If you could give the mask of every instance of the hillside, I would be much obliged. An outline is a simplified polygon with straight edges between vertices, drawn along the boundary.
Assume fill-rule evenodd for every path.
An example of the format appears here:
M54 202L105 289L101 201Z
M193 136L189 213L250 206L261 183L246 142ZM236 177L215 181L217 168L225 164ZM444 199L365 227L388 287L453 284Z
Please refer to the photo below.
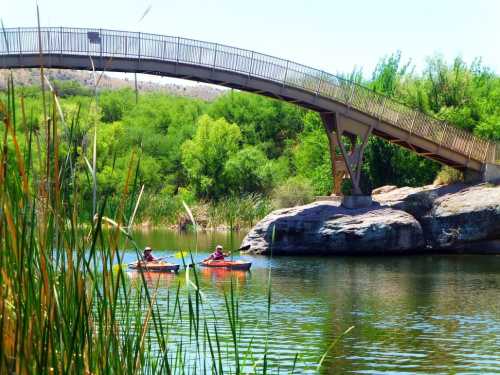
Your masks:
M224 93L224 89L205 84L187 83L186 84L169 82L157 82L142 80L139 78L137 82L139 91L143 92L158 91L178 96L183 96L196 98L211 101ZM46 73L51 80L70 81L75 81L87 87L93 87L93 76L91 72L87 71L78 71L58 69L46 69ZM102 77L99 84L99 88L104 89L118 89L128 87L135 88L134 80L132 75L116 74L111 75L106 72ZM14 71L14 77L16 86L23 86L38 85L40 81L40 74L38 69L22 69ZM7 70L0 70L0 90L6 87Z

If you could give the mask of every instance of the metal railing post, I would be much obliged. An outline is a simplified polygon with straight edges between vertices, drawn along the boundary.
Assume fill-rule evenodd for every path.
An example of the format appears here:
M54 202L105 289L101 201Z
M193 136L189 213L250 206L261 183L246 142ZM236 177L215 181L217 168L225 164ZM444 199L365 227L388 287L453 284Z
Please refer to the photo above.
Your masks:
M468 158L471 159L472 154L477 138L475 137L473 137L472 142L473 143L469 143L470 145L468 152Z
M47 32L47 38L48 42L47 53L51 54L52 50L51 35L50 29L48 29Z
M176 47L175 58L176 63L174 69L174 75L178 73L177 72L179 62L180 44L180 37L177 37Z
M180 37L177 37L176 50L176 61L178 64L179 60L180 44Z
M400 116L400 112L398 112L400 111L396 112L396 119L394 120L394 124L397 125L398 123L398 121Z
M218 44L216 42L214 52L214 56L212 70L215 70L216 64Z
M18 29L18 37L19 51L20 56L22 53L21 38L21 31L19 26Z
M351 83L352 88L350 94L350 95L346 103L346 105L350 110L351 106L352 99L354 95L355 85L352 81Z
M417 111L414 111L414 115L410 126L409 132L409 136L408 138L412 135L413 129L417 115Z
M4 34L2 31L2 39L4 40L7 54L11 53L10 52L10 47L6 31ZM3 52L2 54L4 55ZM5 60L5 55L4 58Z
M138 36L138 59L140 63L141 57L141 34L139 31Z
M379 112L379 115L378 118L380 122L383 117L384 119L384 116L386 105L387 98L385 97L383 97L383 101L382 108L381 112Z
M250 60L251 60L250 63L250 67L248 73L248 79L249 79L252 73L254 62L254 53L252 50Z
M320 78L318 80L318 84L316 90L316 96L319 96L319 93L322 86L322 84L324 80L324 72L321 72Z
M443 124L442 129L442 133L440 139L438 143L438 144L441 148L444 140L444 138L445 136L449 126L446 122L446 124Z
M61 56L62 58L62 27L59 27L59 48Z
M103 43L104 39L102 33L102 29L99 29L99 33L100 43L99 42L100 50L100 60L101 68L104 69L104 65L102 60L103 54Z
M287 77L289 66L289 60L286 61L285 71L282 84L282 87L285 87Z

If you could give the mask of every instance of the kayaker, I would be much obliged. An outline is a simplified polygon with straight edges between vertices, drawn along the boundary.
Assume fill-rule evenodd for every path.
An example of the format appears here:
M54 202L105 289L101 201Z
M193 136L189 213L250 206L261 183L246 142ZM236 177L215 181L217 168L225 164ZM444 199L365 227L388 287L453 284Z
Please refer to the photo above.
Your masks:
M226 254L223 252L223 248L222 245L217 245L214 253L213 253L207 258L203 261L211 261L209 260L219 261L224 260L225 256L227 256L230 254Z
M159 259L153 256L152 253L152 248L148 246L144 249L143 257L144 261L149 262L153 262L159 260Z

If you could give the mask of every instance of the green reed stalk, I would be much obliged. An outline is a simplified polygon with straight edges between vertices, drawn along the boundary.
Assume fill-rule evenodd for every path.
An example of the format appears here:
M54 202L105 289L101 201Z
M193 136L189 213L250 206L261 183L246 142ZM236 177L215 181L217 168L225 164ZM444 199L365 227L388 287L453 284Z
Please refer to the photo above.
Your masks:
M111 210L108 204L110 197L97 191L96 216L82 220L83 192L94 186L94 179L84 177L89 168L74 133L82 124L80 107L71 121L64 120L64 109L48 81L49 94L43 104L50 122L50 136L40 137L36 128L28 125L24 99L15 95L12 75L5 102L0 102L0 118L2 125L0 156L0 373L33 374L105 373L124 374L189 374L200 372L220 374L261 373L272 372L267 345L262 363L256 363L252 350L253 336L246 347L242 348L245 329L240 316L240 301L235 280L231 280L230 288L224 292L225 316L217 316L204 291L196 268L185 270L185 278L179 276L166 292L160 285L160 279L150 280L141 272L136 279L124 271L124 247L130 246L139 258L141 252L129 230L141 199L137 157L132 155L124 185L116 206ZM267 336L270 330L271 300L271 276L269 272L267 319ZM167 305L161 303L159 297L164 291L167 295ZM189 335L179 335L183 329L189 329ZM254 365L247 365L248 358ZM190 262L195 263L191 253ZM61 137L63 130L67 136Z

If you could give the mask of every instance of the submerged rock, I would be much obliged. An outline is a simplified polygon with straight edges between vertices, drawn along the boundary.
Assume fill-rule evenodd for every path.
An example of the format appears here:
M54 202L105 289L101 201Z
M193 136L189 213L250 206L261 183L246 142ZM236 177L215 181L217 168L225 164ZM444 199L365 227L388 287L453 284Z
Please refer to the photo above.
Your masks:
M263 219L247 234L242 244L249 252L263 254L288 255L385 254L406 254L426 248L428 250L458 248L473 244L497 243L500 238L500 186L484 185L471 186L459 185L437 186L431 185L418 188L382 188L372 197L376 203L372 207L365 209L347 209L340 206L339 202L326 201L316 202L308 205L274 211Z

